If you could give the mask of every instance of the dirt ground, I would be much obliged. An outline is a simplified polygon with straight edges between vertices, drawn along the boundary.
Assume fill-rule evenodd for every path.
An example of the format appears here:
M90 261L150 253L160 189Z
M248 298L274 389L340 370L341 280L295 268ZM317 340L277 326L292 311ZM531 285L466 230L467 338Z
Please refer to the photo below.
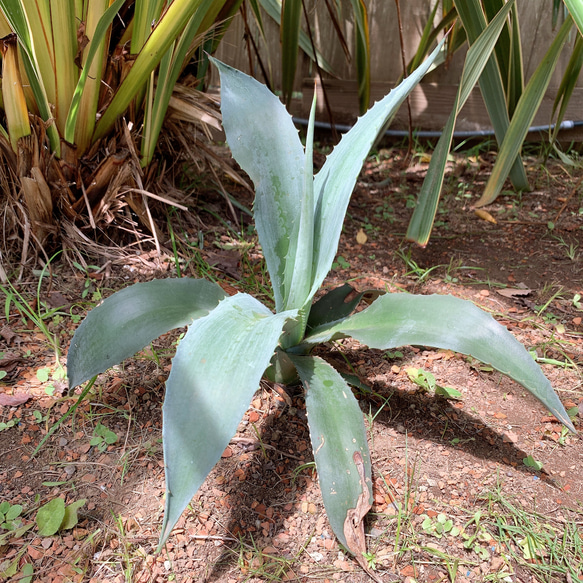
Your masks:
M168 334L134 358L100 376L87 398L65 419L33 458L33 451L50 428L76 403L78 393L70 398L48 337L16 305L2 300L7 307L0 319L0 406L0 502L23 506L17 519L0 526L0 578L24 582L31 564L34 581L58 583L69 581L202 582L277 581L362 583L370 580L336 542L325 515L313 467L304 405L301 396L267 384L261 385L234 439L184 514L162 554L155 554L163 513L164 480L161 441L161 406L176 334ZM512 381L462 355L412 346L389 352L367 350L349 341L329 346L321 354L370 388L355 392L366 417L373 463L374 506L366 524L371 561L381 581L457 582L480 581L583 581L583 484L583 443L579 436L567 435L538 402ZM481 193L494 157L478 149L452 159L433 237L424 250L403 241L409 216L428 164L422 152L406 166L401 149L383 149L367 163L350 205L337 260L325 287L331 288L347 280L356 288L423 293L448 293L474 301L501 322L535 354L580 431L583 427L583 200L579 179L583 173L553 161L543 165L535 157L526 159L533 192L520 195L507 191L487 209L493 222L477 216L471 208ZM61 347L60 365L65 365L68 343L81 316L103 297L135 281L177 274L172 251L159 260L152 251L97 273L98 264L85 273L64 263L54 265L50 287L43 286L39 305L34 305L37 281L32 277L17 287L40 314L56 309L43 320ZM230 216L221 198L200 197L192 218L176 218L175 232L182 255L181 273L199 276L204 267L230 291L262 291L261 259L251 229L238 238L224 228ZM58 496L68 505L84 499L75 524L44 536L35 520L39 508ZM461 391L461 400L445 400L411 381L411 367L433 374L436 384ZM186 254L187 244L204 236L204 247ZM249 207L252 201L243 193L240 200Z

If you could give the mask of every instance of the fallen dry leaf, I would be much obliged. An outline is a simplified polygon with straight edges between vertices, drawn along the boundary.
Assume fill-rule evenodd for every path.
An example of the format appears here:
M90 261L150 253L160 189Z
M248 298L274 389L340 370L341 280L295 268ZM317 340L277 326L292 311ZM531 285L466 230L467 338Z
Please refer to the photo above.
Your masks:
M206 253L206 260L209 265L210 266L232 277L237 280L239 280L241 276L238 267L241 257L240 253L235 250L225 250L227 251L211 252Z
M530 295L533 291L529 289L515 288L505 288L503 289L496 289L497 293L505 297L510 298L521 297Z
M0 397L0 406L17 406L26 402L31 398L31 395L23 393L19 393L14 395L9 395L1 392Z
M497 224L497 222L495 218L488 212L482 209L477 209L473 212L477 217L488 222L495 224Z
M366 234L362 228L357 232L356 237L356 239L357 243L362 245L366 243L368 238Z
M2 336L6 341L9 346L12 342L19 340L19 336L8 326L3 326L0 330L0 336Z

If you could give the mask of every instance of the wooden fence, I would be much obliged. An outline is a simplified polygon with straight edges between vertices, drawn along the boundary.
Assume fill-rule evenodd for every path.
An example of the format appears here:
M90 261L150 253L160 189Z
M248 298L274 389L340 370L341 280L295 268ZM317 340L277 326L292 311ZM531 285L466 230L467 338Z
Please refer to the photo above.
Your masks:
M335 123L353 123L358 113L358 103L354 64L347 60L328 16L324 0L307 0L316 43L320 51L333 68L336 76L325 75L324 83L333 114ZM367 0L371 43L371 98L373 102L387 93L402 74L396 6L394 0ZM452 107L465 56L460 52L448 63L429 73L411 96L413 125L417 130L438 131L443 128ZM517 0L526 81L530 78L553 39L555 32L552 28L552 3L548 0ZM249 56L243 19L237 15L220 47L217 56L233 66L264 80L257 59ZM405 51L408 60L413 56L435 0L408 0L401 3ZM278 25L265 16L266 31L265 38L261 38L249 14L251 30L269 74L274 89L280 88L280 39ZM292 105L292 113L303 118L307 117L317 75L313 63L301 54L295 82L297 96ZM468 132L490 131L491 127L479 90L475 89L459 117L455 131ZM533 125L546 125L552 122L551 114L554 97L569 58L575 38L574 31L563 52L547 93ZM583 82L579 80L566 115L567 120L583 120ZM353 45L354 31L350 2L342 0L344 35ZM403 106L390 129L405 130L407 126L407 109ZM562 132L562 139L583 141L583 130L575 129ZM319 99L317 119L328 122L323 99ZM321 91L320 83L317 79L317 87Z

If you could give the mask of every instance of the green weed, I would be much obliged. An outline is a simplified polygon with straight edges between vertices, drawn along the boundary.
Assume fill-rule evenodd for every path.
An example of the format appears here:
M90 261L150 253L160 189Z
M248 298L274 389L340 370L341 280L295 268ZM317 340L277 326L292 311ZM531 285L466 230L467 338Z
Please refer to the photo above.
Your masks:
M100 423L98 423L94 430L93 436L90 441L90 445L98 448L99 451L103 452L107 450L108 446L113 444L117 442L119 438L116 433L112 431L108 428Z

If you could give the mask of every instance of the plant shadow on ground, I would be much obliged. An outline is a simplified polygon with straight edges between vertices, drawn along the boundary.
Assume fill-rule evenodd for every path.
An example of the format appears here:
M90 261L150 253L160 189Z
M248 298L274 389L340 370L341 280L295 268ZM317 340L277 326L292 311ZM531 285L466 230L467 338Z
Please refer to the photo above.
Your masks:
M341 550L327 523L316 480L302 399L265 385L256 394L234 440L191 503L162 553L154 556L162 517L164 486L161 440L161 404L175 336L169 334L123 365L101 376L88 398L31 460L31 452L51 425L74 403L55 381L56 393L50 396L36 374L40 367L55 371L53 353L33 325L23 325L13 307L11 321L3 321L0 351L20 359L6 365L0 396L26 395L27 401L1 407L0 429L0 500L23 505L23 523L33 523L38 506L59 495L69 503L87 497L77 526L50 537L39 536L35 524L22 536L6 537L0 546L18 579L26 562L34 566L35 580L59 583L66 581L340 581L359 583L369 580ZM386 355L343 340L321 353L326 359L351 363L343 371L357 375L373 392L356 391L367 419L373 464L374 504L367 528L371 559L385 580L452 581L558 581L582 576L583 544L573 543L559 563L540 533L553 532L559 540L564 525L581 525L583 513L583 446L579 436L566 436L541 406L515 383L454 353L410 346ZM454 159L433 239L425 250L402 244L412 198L427 167L418 156L411 165L389 164L401 151L383 151L367 165L352 200L339 251L342 257L326 284L330 288L350 279L354 287L452 294L472 300L490 312L535 353L568 410L579 409L573 420L580 431L583 414L581 303L575 297L583 294L583 267L579 248L583 203L580 195L570 196L575 180L551 163L543 170L529 159L535 191L519 198L506 194L489 209L497 224L481 220L470 212L490 168L491 154ZM182 273L201 275L201 265L230 291L262 289L259 252L252 237L245 239L244 249L225 225L230 219L220 198L200 197L213 214L205 213L204 247L193 250L185 245ZM175 254L160 263L142 255L139 265L115 266L104 286L115 290L135 281L175 275ZM432 373L438 384L461 391L462 399L454 402L425 392L410 380L407 369L411 367ZM56 289L73 304L80 302L87 280L72 278L65 264L54 269ZM483 524L470 523L464 533L481 537L469 545L463 534L438 534L434 528L440 515L461 530L481 511ZM530 514L531 531L518 524L498 500L499 494ZM52 327L64 350L76 323L66 316ZM90 445L99 422L117 435L117 442L104 446ZM500 520L517 529L516 541L504 538ZM524 464L529 458L542 464L542 471ZM498 289L515 290L516 295L499 295ZM188 241L201 239L194 226ZM181 238L188 226L174 231ZM355 238L361 229L368 238Z

